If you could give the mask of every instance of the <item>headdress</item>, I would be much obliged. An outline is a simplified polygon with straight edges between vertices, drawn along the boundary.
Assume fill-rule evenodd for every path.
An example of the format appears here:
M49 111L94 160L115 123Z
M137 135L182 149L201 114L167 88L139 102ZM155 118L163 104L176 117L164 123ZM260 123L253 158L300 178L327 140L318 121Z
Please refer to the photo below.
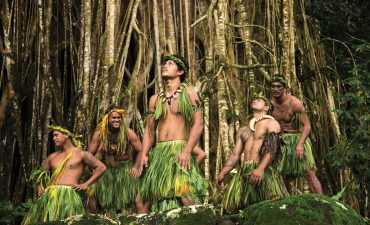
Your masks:
M174 55L170 55L172 54L166 52L165 54L164 52L164 61L172 60L173 61L180 67L181 67L182 70L184 70L184 74L187 74L188 70L188 67L186 65L181 59Z
M68 130L60 126L48 125L47 128L51 130L56 130L65 134L70 138L74 146L75 146L81 149L82 147L82 143L78 140L77 139L77 138L81 138L81 136L77 135L76 135L72 133Z
M258 99L262 99L269 108L270 111L272 108L272 106L270 100L266 97L260 92L260 93L257 94L256 92L252 97L252 100Z
M120 130L117 139L117 151L122 153L125 149L127 141L126 138L126 131L125 122L123 118L127 113L124 109L114 108L104 115L102 121L100 125L100 135L103 142L105 151L108 151L109 147L109 132L110 134L109 127L109 117L112 112L116 112L120 114L121 114L122 117L120 126Z
M276 75L271 78L271 83L276 82L280 82L285 88L286 86L286 82L283 76L279 75Z

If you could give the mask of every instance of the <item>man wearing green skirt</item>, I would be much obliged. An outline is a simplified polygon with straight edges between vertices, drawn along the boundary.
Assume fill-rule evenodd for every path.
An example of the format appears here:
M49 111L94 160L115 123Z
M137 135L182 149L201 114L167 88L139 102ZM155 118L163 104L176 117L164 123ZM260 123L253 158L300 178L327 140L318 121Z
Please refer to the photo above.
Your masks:
M161 76L164 82L164 89L150 98L149 105L150 114L147 119L146 127L143 138L143 143L141 163L141 168L148 167L143 177L140 193L142 199L150 202L157 207L152 206L152 210L167 210L178 206L172 202L176 201L186 206L193 205L201 202L207 188L207 184L201 175L196 162L195 156L191 154L194 151L201 151L196 145L201 135L203 127L202 113L199 103L199 97L196 91L190 87L185 80L189 67L187 61L182 57L165 53ZM155 142L155 148L151 149Z
M106 168L102 162L101 162L88 152L81 150L80 142L76 140L76 136L66 129L59 126L52 126L48 127L53 131L53 140L56 147L61 149L48 156L43 165L42 169L34 170L31 175L31 180L36 180L36 185L38 185L38 195L41 195L26 214L21 224L26 225L33 223L42 222L56 221L64 219L68 217L85 213L83 204L80 197L76 191L85 190L96 181L105 172ZM90 178L83 183L78 183L81 176L86 165L93 169L94 171ZM51 177L49 175L50 170L54 171Z
M142 213L146 207L137 195L139 190L139 165L140 153L142 146L141 141L132 129L126 127L125 120L126 110L112 106L107 111L95 132L88 147L88 151L102 160L108 169L102 177L88 193L88 213L96 213L98 204L103 210L110 211L118 211L124 209L133 208L136 206L137 213ZM135 161L134 155L133 149L138 153Z
M249 121L249 125L239 129L236 142L235 148L233 152L229 157L223 168L217 177L216 183L219 184L224 180L224 176L230 172L241 158L242 153L244 153L244 159L241 167L237 169L237 173L233 175L231 182L227 185L227 189L223 198L223 205L226 210L234 212L239 209L243 209L249 205L265 200L284 197L288 195L285 185L276 169L276 163L280 153L280 127L277 121L272 117L267 114L271 106L270 101L265 97L261 95L256 95L253 100L251 106L253 113L253 118Z
M279 123L283 133L282 137L285 144L282 149L282 159L279 166L279 170L283 177L288 181L300 177L305 177L312 192L317 194L321 194L323 193L321 184L315 173L316 169L312 151L312 144L309 138L311 127L310 122L303 105L301 101L295 97L286 93L286 82L282 76L274 76L271 81L271 93L272 99L271 101L274 107L272 115ZM300 130L299 128L300 124L302 125Z

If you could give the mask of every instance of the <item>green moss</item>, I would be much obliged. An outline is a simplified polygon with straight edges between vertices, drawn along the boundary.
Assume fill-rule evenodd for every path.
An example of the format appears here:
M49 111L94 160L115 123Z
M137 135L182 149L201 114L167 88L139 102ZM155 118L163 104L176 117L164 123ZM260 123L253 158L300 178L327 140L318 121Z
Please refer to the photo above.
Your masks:
M125 215L121 214L115 215L115 220L99 215L89 215L79 216L68 218L68 224L72 225L99 224L109 225L113 224L128 225L217 225L229 225L233 224L250 225L370 225L369 222L360 216L349 206L343 203L325 196L321 196L312 194L306 194L298 196L293 196L282 199L261 202L250 206L237 214L217 218L212 205L204 206L185 207L163 212L154 213L147 215ZM67 224L64 220L63 222L39 223L45 225L58 225Z
M339 225L365 225L365 220L360 216L351 208L347 205L341 202L332 199L326 196L322 196L311 194L304 194L306 195L294 196L277 200L262 202L251 206L247 208L240 214L243 219L242 224L247 225L292 225L328 225L332 224Z

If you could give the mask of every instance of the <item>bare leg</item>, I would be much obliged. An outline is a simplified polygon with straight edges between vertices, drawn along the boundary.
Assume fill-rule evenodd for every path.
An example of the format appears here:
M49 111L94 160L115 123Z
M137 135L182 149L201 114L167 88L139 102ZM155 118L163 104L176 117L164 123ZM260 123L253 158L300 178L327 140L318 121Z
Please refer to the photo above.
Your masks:
M182 197L181 200L182 203L186 206L188 206L195 205L195 201L188 198L186 198Z
M136 197L135 202L137 210L137 213L140 214L148 214L150 211L151 202L149 199L147 202L143 202L143 201L140 196L140 195L139 193Z
M97 212L97 202L95 196L88 196L87 200L87 204L86 211L89 213L93 214Z
M305 166L305 168L306 178L308 182L308 184L310 188L311 192L318 194L323 194L322 186L314 171L312 171L309 167L307 163Z

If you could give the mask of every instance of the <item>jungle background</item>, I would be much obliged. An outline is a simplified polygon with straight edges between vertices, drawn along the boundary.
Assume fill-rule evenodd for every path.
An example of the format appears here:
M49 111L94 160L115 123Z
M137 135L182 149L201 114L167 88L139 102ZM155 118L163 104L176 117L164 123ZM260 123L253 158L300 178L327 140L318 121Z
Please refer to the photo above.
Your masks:
M284 74L288 84L288 91L303 101L312 123L311 137L314 142L318 176L328 196L339 193L343 199L363 216L369 217L370 167L370 116L369 112L370 68L370 2L360 0L142 0L62 1L40 0L36 1L0 0L0 7L0 180L0 199L18 205L35 196L32 188L27 182L31 169L38 165L54 150L46 125L51 124L62 124L82 136L83 144L87 145L106 108L114 103L128 110L127 123L142 137L145 114L148 110L148 98L162 86L160 78L161 56L164 51L185 56L190 63L190 73L187 78L202 95L204 103L204 129L200 144L209 156L204 164L205 176L210 183L208 202L215 203L220 192L214 184L215 178L233 149L237 130L247 122L249 113L248 102L253 92L262 92L269 96L269 80L273 74ZM299 190L305 187L304 181L296 181Z

